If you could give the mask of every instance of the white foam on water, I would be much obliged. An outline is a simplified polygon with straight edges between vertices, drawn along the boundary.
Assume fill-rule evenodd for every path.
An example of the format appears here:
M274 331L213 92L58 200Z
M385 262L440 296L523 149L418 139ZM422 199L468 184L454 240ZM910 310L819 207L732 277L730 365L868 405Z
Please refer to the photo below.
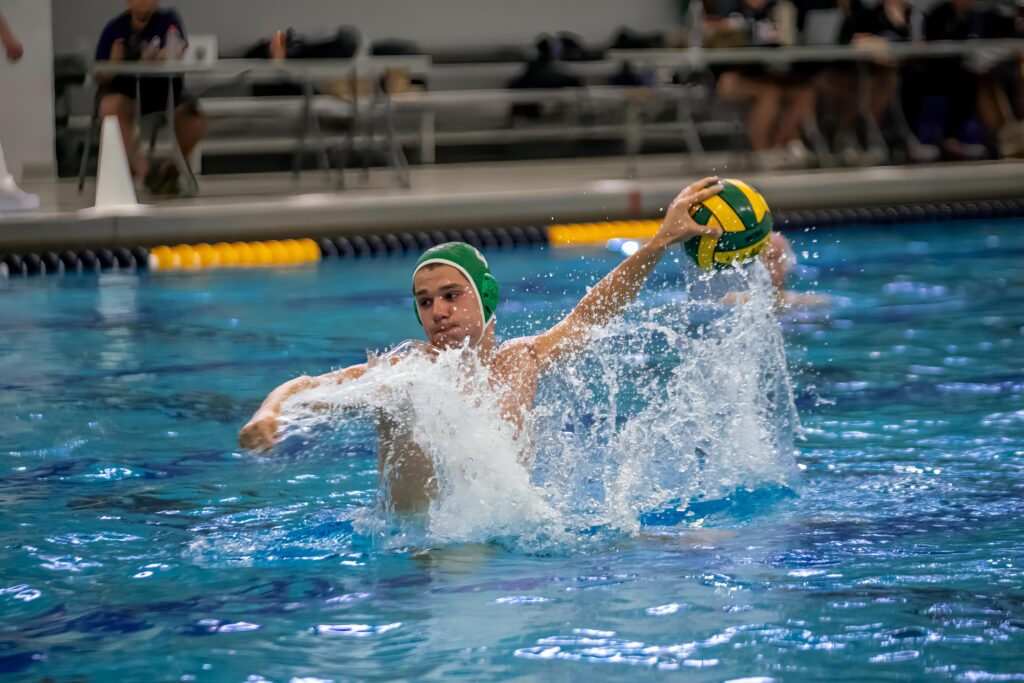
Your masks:
M377 362L362 378L339 385L322 386L296 396L285 408L292 414L289 429L309 430L330 422L335 429L345 429L351 421L382 416L407 427L411 438L432 462L439 491L425 518L427 538L439 542L479 541L497 537L534 538L538 533L547 535L561 527L557 512L546 500L545 491L531 483L529 471L521 462L524 439L518 438L515 427L500 417L495 390L490 384L488 374L471 353L456 349L432 355L413 353L394 364ZM360 518L362 531L378 531L395 520L382 518L381 512L389 507L383 498L374 514Z
M595 528L636 534L642 513L685 505L694 498L715 499L741 488L788 482L794 473L793 438L799 428L779 325L772 312L773 296L765 269L758 264L742 272L716 274L713 278L691 273L687 291L657 298L664 303L655 307L634 306L625 320L598 331L586 352L544 377L534 411L522 435L500 415L496 390L472 353L454 349L436 354L408 353L399 362L377 362L360 380L320 387L295 396L286 406L289 430L303 432L326 428L343 432L383 416L406 426L435 469L438 493L425 518L413 524L423 535L410 535L410 522L388 517L386 499L357 519L357 530L379 534L398 525L400 542L482 542L501 537L532 548L576 543ZM719 296L738 284L749 287L749 300L732 308L716 304ZM524 449L535 462L524 466ZM315 449L330 449L328 437Z

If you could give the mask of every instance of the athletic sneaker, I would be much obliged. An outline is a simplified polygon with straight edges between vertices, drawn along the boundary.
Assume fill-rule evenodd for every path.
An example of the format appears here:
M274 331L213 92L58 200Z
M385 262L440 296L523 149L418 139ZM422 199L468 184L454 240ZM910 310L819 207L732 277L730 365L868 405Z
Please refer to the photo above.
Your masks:
M998 146L1000 157L1005 158L1024 158L1024 122L1014 122L1006 125L1001 129L998 135Z
M15 184L13 177L8 177L0 182L0 213L31 211L38 209L40 205L40 201L37 195L25 192Z
M759 169L767 171L783 169L787 167L788 159L785 149L771 149L752 152L755 166Z
M810 166L814 159L814 155L802 141L798 139L794 139L789 142L785 149L785 153L787 165L792 168L805 168Z
M863 155L864 151L860 146L855 135L849 131L843 131L836 135L836 154L844 166L859 166L863 165Z

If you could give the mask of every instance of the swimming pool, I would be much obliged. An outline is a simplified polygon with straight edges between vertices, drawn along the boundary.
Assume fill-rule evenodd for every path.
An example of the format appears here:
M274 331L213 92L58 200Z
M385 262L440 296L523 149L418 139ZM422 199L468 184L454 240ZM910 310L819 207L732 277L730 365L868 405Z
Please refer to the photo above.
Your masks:
M804 260L802 284L834 295L832 307L789 314L782 323L805 437L798 445L798 475L791 487L767 486L693 504L684 516L636 535L562 551L524 552L498 545L454 545L431 550L379 548L352 531L352 510L372 505L375 494L373 443L363 439L339 457L287 457L259 460L236 453L235 434L268 390L285 379L363 360L366 348L380 348L417 334L406 290L411 258L327 262L316 268L133 276L119 274L7 281L0 333L0 430L3 435L0 673L21 679L263 681L423 678L505 679L734 678L1024 680L1024 269L1024 222L1000 221L815 230L791 235ZM533 329L565 309L621 257L604 251L536 249L495 253L491 264L507 288L501 324L519 333ZM669 266L656 273L651 288L665 287L674 272Z

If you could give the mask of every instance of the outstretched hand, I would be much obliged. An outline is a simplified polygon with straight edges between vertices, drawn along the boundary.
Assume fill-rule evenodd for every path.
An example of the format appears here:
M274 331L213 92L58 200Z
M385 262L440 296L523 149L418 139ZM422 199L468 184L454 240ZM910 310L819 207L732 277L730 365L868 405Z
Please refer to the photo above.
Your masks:
M126 56L126 48L125 39L119 38L113 42L109 56L109 61L116 62L124 61Z
M696 223L691 216L690 212L693 207L718 194L724 188L717 177L706 177L684 188L669 206L661 227L652 240L653 244L660 247L666 247L677 242L684 242L698 236L707 236L720 237L723 232L721 227L706 226Z
M270 449L277 443L281 411L286 400L293 395L319 385L322 379L305 376L301 376L283 384L272 392L252 418L242 429L239 434L239 444L242 448L258 451L265 451Z
M277 415L271 412L260 411L243 428L239 434L239 444L242 448L259 452L269 450L277 443L278 420Z

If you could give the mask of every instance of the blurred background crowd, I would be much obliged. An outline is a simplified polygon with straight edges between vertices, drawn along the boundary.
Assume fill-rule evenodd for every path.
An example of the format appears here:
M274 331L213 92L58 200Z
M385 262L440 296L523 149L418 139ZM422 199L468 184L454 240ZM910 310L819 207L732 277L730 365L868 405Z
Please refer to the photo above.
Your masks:
M412 163L550 158L662 152L736 152L760 169L851 166L1024 156L1024 68L1019 40L1024 38L1024 0L684 0L637 3L635 25L626 6L614 11L608 3L556 9L517 23L513 7L481 7L497 25L508 22L507 35L469 15L462 24L447 11L447 26L427 32L410 3L379 3L376 10L347 11L345 3L319 3L316 13L252 3L180 3L176 8L156 0L54 2L53 8L56 163L61 176L94 173L98 123L104 115L117 114L130 141L133 172L156 192L178 190L164 168L147 163L158 142L156 124L148 153L135 117L164 112L168 90L163 79L97 75L94 62L161 59L170 48L208 51L197 58L235 63L238 71L250 60L348 64L357 59L372 67L303 76L287 71L274 78L215 78L200 69L174 78L175 129L183 151L203 173L283 170L295 165L369 166L392 163L396 153ZM294 153L296 129L300 138L320 141L323 152ZM287 103L312 105L308 116L297 123ZM386 60L419 55L428 59L421 68ZM360 97L372 113L358 122Z

